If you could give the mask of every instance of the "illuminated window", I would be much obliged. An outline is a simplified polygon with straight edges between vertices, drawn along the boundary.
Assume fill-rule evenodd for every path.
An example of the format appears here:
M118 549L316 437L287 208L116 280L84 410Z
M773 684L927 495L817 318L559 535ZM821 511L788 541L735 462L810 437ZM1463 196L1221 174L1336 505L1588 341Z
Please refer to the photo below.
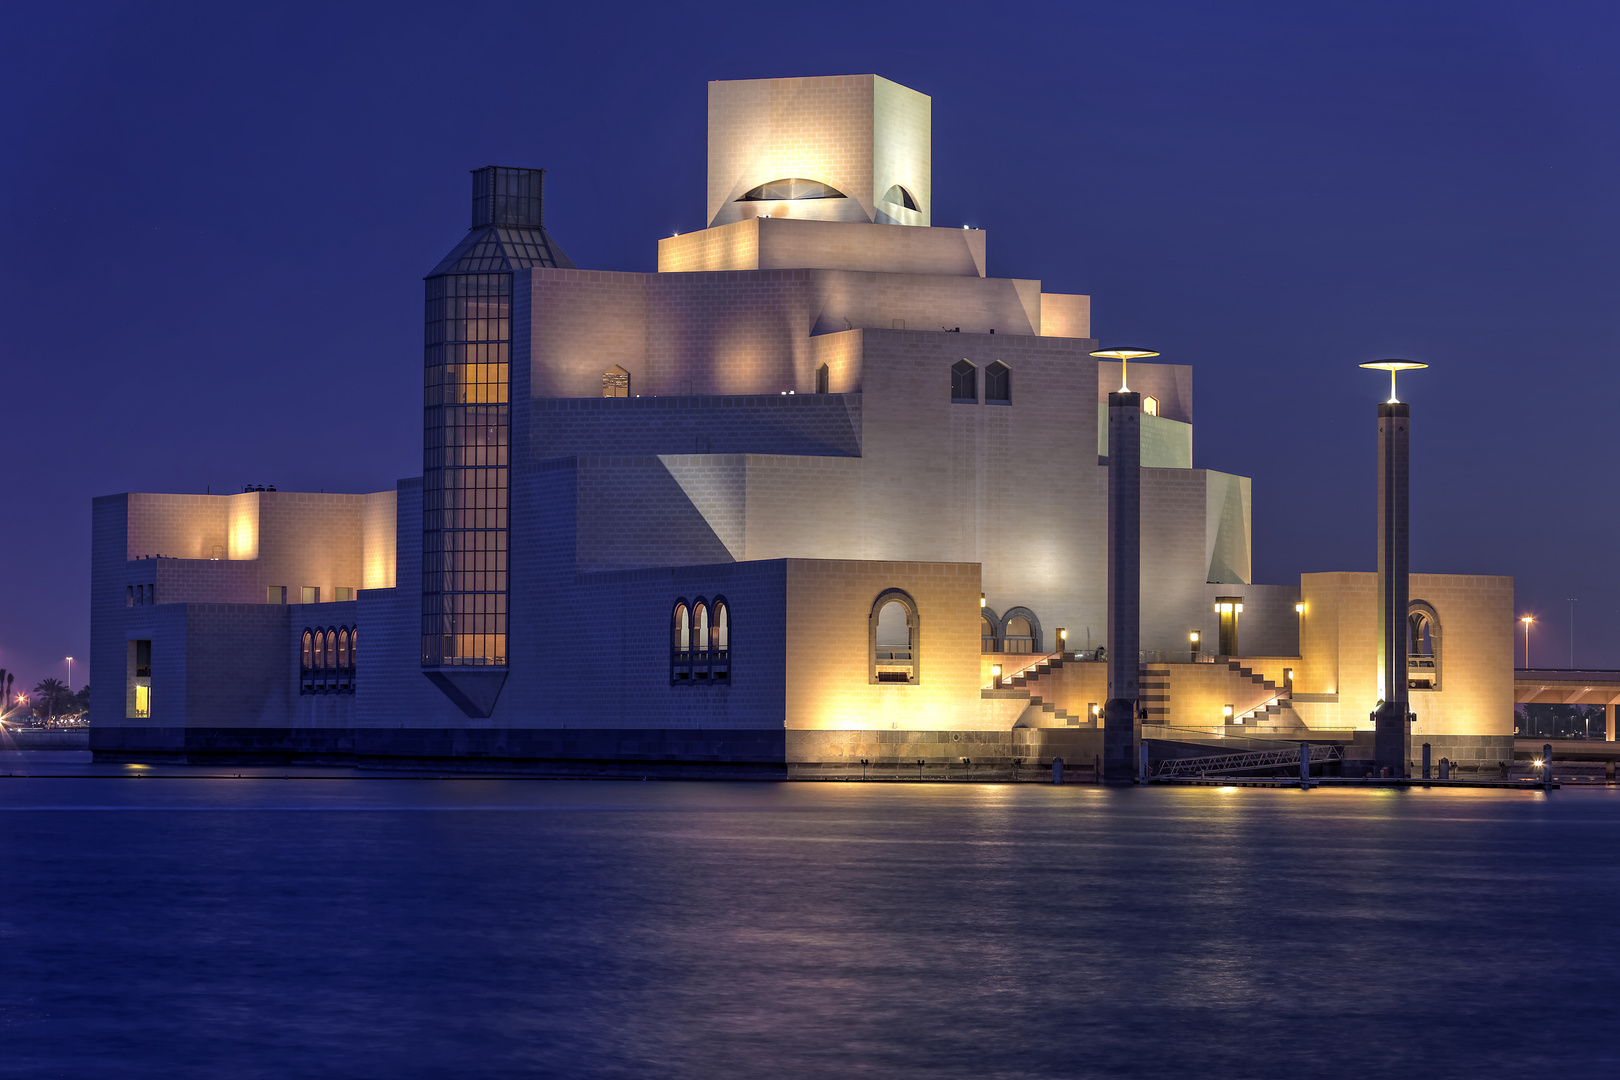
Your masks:
M342 670L348 670L351 666L351 660L349 634L347 627L340 627L337 636L337 669Z
M287 586L266 586L266 603L271 604L287 604Z
M671 685L710 685L729 682L730 666L730 628L729 605L723 597L717 597L711 602L700 597L688 603L685 599L677 600L672 612L671 631Z
M880 594L874 602L869 617L869 682L915 685L919 682L919 656L920 622L915 601L901 589L889 589Z
M299 639L300 663L300 694L354 693L358 630L347 626L321 628L305 628Z
M799 200L845 198L845 194L827 184L800 178L789 178L763 184L747 192L736 201L742 202L757 201L794 201Z
M1240 617L1243 610L1242 596L1217 596L1215 602L1215 610L1219 617L1219 654L1226 656L1239 655L1239 629Z
M997 629L996 625L989 617L981 615L981 653L991 653L999 651Z
M1408 688L1413 690L1436 691L1440 690L1441 660L1441 640L1440 625L1434 608L1425 601L1418 600L1410 602L1407 624L1407 668Z
M913 211L919 211L919 206L913 195L905 188L898 184L892 186L884 196L884 201L900 206Z
M630 374L623 368L616 365L605 370L602 377L602 398L628 398L630 394Z
M816 368L816 393L821 394L825 394L829 392L829 367L825 363Z
M314 670L313 635L311 630L307 629L303 633L301 639L301 666L303 674L307 676Z
M301 598L300 602L306 604L320 603L320 591L319 587L305 586L301 588Z
M1142 399L1142 410L1145 414L1155 416L1159 415L1159 403L1156 397L1149 395L1144 395Z
M978 404L977 389L977 367L964 358L952 366L951 373L951 391L953 403Z
M1029 620L1021 615L1009 617L1006 621L1003 636L1003 651L1010 653L1033 653L1034 643L1033 631Z
M355 599L353 587L334 587L334 600L339 602L346 601L351 601Z
M126 653L126 718L150 718L151 712L152 665L152 643L150 639L127 640Z
M1010 404L1010 369L999 360L989 365L985 371L985 399L987 404Z

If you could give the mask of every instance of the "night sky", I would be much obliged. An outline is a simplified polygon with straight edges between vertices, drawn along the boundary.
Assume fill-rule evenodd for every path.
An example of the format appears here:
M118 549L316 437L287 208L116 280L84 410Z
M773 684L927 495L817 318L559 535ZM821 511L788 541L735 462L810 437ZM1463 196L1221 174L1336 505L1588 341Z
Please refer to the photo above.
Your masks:
M1620 668L1620 592L1615 559L1620 243L1620 9L1613 4L1448 2L1130 3L1054 4L380 5L28 4L9 9L0 39L0 276L5 528L0 533L0 663L30 687L75 655L74 684L88 677L90 498L120 491L379 490L420 472L421 277L466 231L469 169L492 163L548 168L547 228L583 268L653 270L657 237L703 227L707 80L874 72L933 96L934 224L987 228L991 275L1041 278L1048 290L1092 295L1095 334L1108 343L1144 344L1196 369L1195 464L1254 477L1255 580L1291 583L1303 571L1375 568L1375 407L1388 385L1358 362L1399 355L1434 365L1401 384L1413 408L1413 570L1515 575L1518 608L1541 616L1531 655L1538 667L1569 664L1568 597L1577 597L1575 664Z

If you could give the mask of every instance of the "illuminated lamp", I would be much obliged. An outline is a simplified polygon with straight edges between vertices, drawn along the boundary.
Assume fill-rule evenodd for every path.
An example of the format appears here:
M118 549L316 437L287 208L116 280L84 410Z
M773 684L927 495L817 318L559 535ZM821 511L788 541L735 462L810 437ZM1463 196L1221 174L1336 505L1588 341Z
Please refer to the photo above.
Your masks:
M1161 355L1156 351L1130 347L1114 347L1110 348L1092 351L1089 355L1100 358L1119 359L1122 365L1122 379L1120 392L1125 393L1129 392L1127 381L1128 363L1129 359L1140 359Z
M1389 370L1391 382L1391 394L1388 404L1394 404L1399 403L1396 394L1396 373L1401 370L1425 369L1428 364L1406 360L1391 359L1360 364L1360 368L1369 369Z
M1002 665L998 664L994 664L991 669L993 680L993 687L999 689L1001 685L1002 674L1003 670Z
M983 609L986 605L986 593L981 592L979 603L980 608Z
M1306 605L1302 602L1295 604L1294 608L1296 613L1302 615L1305 611Z
M1222 708L1223 718L1229 722L1233 721L1235 714L1235 707L1231 704L1224 704Z

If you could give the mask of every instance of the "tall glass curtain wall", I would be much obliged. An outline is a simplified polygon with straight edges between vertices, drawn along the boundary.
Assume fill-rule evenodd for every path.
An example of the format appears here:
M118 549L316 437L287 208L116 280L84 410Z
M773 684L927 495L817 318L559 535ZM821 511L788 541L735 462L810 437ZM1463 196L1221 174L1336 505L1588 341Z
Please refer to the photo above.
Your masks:
M422 661L425 666L507 664L509 436L510 432L509 373L511 273L443 275L426 280Z

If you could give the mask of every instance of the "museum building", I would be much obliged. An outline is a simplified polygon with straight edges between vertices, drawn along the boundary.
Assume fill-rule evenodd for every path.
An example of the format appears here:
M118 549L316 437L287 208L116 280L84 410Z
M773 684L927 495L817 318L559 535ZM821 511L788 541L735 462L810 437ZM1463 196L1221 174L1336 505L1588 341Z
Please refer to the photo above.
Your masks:
M806 776L852 766L971 771L975 763L1092 761L1101 733L1107 610L1108 395L1126 379L1141 399L1140 738L1170 741L1234 736L1337 742L1354 758L1382 680L1372 572L1306 574L1294 585L1252 581L1250 479L1194 465L1192 368L1094 358L1089 297L1045 292L1038 280L988 277L986 231L932 224L929 97L874 75L710 83L707 229L659 240L657 273L578 269L546 231L542 170L490 167L473 172L471 230L425 278L423 474L367 495L255 490L224 496L126 493L93 500L92 657L102 687L123 670L123 707L93 707L91 745L100 758L236 756L401 762L476 759L554 771ZM1416 738L1464 766L1492 767L1513 757L1512 582L1508 577L1412 574L1407 664Z

